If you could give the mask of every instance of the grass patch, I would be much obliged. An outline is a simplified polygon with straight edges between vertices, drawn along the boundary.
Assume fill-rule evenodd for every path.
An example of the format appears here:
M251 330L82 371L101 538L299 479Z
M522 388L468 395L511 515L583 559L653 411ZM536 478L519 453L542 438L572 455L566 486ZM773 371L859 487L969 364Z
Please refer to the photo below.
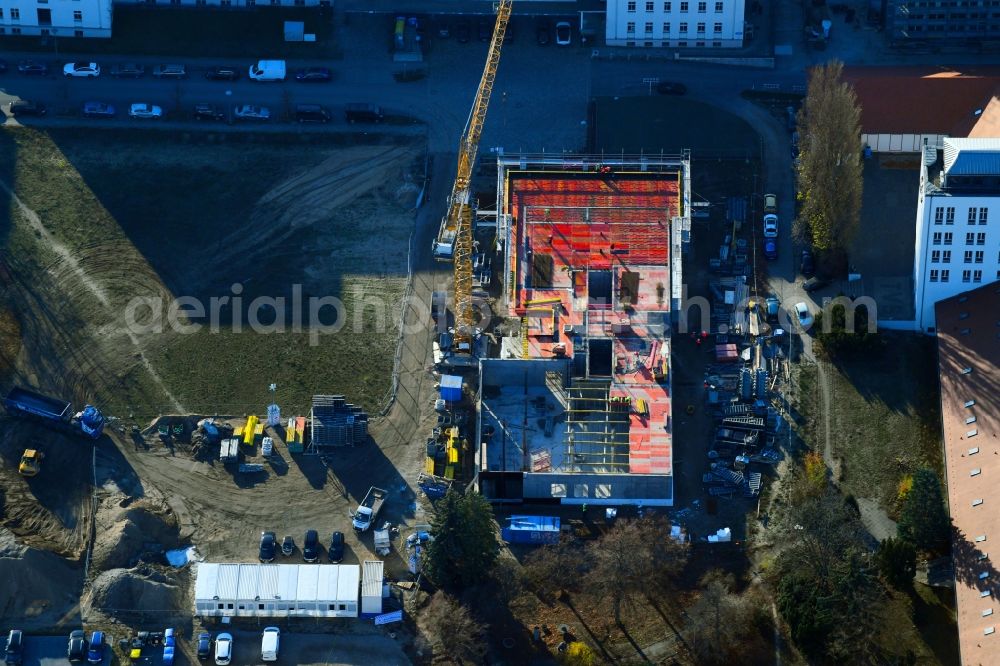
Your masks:
M261 7L251 9L155 8L115 6L113 35L110 39L33 37L23 36L7 36L4 43L10 51L60 52L85 53L99 55L182 55L186 57L235 57L340 58L342 54L333 39L332 8ZM316 43L285 43L283 31L285 20L305 22L305 33L316 34Z

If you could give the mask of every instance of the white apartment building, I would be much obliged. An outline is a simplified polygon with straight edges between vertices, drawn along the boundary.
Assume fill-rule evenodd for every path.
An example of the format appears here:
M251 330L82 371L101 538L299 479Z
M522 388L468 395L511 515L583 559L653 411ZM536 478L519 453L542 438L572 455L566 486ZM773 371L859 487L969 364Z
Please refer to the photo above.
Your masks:
M607 0L606 41L608 46L737 48L743 46L745 0Z
M110 38L112 29L112 0L0 0L0 35L51 35L55 37L89 37Z
M943 158L927 164L937 152L930 148L922 166L916 224L916 241L914 267L916 317L916 329L928 333L935 333L935 304L941 300L1000 279L1000 138L944 138Z

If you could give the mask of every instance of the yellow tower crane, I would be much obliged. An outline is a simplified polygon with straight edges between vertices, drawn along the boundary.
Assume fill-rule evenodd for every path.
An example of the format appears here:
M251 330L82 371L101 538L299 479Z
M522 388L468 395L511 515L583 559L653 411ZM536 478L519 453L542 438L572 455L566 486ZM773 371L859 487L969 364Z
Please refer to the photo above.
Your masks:
M434 255L437 260L454 259L454 285L455 341L471 343L475 324L472 303L472 249L473 245L472 214L470 203L470 181L487 112L501 53L502 44L512 9L512 0L500 0L496 5L497 16L485 66L471 111L459 145L457 173L449 200L448 212L442 221L439 233L434 245Z

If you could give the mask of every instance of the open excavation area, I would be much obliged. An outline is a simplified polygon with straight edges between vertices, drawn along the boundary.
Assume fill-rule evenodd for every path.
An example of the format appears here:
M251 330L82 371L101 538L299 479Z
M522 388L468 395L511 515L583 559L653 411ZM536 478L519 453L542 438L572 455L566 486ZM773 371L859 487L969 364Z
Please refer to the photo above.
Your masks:
M22 629L59 631L66 626L101 626L108 620L163 626L191 615L193 575L169 563L179 556L219 562L255 562L262 530L294 536L298 548L307 529L316 529L325 547L334 529L348 533L344 563L359 563L373 547L370 531L360 541L349 527L349 514L373 484L389 490L392 498L381 518L399 523L417 518L414 496L402 477L419 471L422 456L407 446L419 409L401 426L394 417L376 418L388 401L408 275L408 256L426 159L423 142L412 138L346 137L197 134L124 130L43 132L20 128L0 132L0 385L5 395L13 385L32 387L76 405L96 404L108 423L96 444L31 420L0 415L0 568L6 581L0 592L0 617L19 617ZM247 414L264 414L269 403L278 402L285 418L308 415L313 394L343 395L373 417L365 444L333 457L289 455L287 428L263 430L280 444L267 459L255 450L240 450L249 473L219 461L219 444L206 448L197 424L209 416L228 434L248 427ZM17 473L25 449L41 451L41 469L34 477ZM386 569L405 570L403 559L389 557Z

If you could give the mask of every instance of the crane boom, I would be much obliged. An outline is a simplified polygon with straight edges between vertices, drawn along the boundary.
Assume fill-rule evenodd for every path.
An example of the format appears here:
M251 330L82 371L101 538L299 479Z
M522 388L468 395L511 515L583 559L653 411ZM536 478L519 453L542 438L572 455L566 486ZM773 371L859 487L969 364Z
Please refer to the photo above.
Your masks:
M472 108L459 144L457 171L450 198L448 212L442 221L440 230L434 245L434 256L440 260L453 259L455 300L454 305L456 342L471 342L475 322L472 306L472 212L470 204L470 183L498 66L503 42L512 9L512 0L500 0L497 4L497 17L484 69Z

